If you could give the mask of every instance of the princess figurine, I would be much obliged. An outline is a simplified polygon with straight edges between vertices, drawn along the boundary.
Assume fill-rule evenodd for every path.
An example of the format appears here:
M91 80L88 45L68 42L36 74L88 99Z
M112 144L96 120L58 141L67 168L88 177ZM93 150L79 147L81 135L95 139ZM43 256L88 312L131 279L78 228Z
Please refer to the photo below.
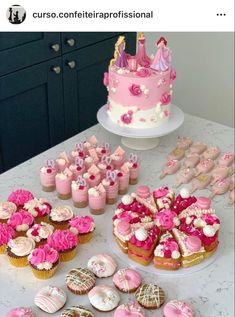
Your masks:
M140 66L145 67L149 67L151 62L151 60L148 56L146 52L145 43L146 40L144 34L142 32L138 32L137 39L138 37L137 47L137 51L136 56L137 62Z
M115 45L114 57L109 64L114 65L120 68L124 68L128 66L127 57L125 51L125 37L120 35Z
M160 38L156 44L156 45L158 49L156 54L152 62L150 67L155 70L158 71L166 71L169 67L171 60L171 50L166 46L167 44L167 42L165 38L164 37L160 37Z

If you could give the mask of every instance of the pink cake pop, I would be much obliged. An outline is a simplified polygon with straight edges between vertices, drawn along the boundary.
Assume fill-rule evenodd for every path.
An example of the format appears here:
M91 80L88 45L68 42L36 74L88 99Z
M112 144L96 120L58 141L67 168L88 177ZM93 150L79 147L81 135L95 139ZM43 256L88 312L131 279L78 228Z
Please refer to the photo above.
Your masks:
M235 176L234 173L230 180L230 190L233 190L235 187Z
M206 150L203 154L203 157L206 159L210 159L214 160L220 155L220 151L219 147L215 146L216 147L211 147Z
M192 188L190 194L191 194L195 191L199 189L200 190L205 188L209 185L211 180L211 176L207 174L202 174L198 176L192 180Z
M200 160L200 156L198 154L194 153L193 154L189 154L185 159L183 162L183 166L186 168L193 168L198 164Z
M219 158L218 163L219 166L227 166L227 167L231 166L234 161L234 154L229 152L228 152L224 154Z
M229 204L231 205L235 203L235 190L234 188L231 192L230 190L229 197Z
M227 167L216 166L214 170L212 172L211 177L212 175L212 180L211 185L214 185L218 180L223 179L228 177L229 173L229 168Z
M178 140L177 144L177 148L184 149L182 150L187 150L192 144L192 140L188 137L179 137Z
M180 160L184 157L185 153L185 151L184 150L179 148L175 148L172 152L171 151L167 157L168 160Z
M189 151L191 154L195 153L200 155L201 154L207 149L207 145L205 143L201 142L196 142L190 147Z
M233 163L229 168L229 175L233 175L235 172L235 164L233 161Z
M175 173L180 169L181 165L181 163L177 160L170 160L163 166L161 176L160 174L160 179L162 179L167 175L171 175Z
M196 170L197 176L201 174L205 174L211 171L214 167L214 161L211 159L205 159L201 161L200 161L198 165L196 166Z
M212 192L209 198L211 198L211 200L214 196L218 195L221 195L225 193L229 190L230 185L230 181L229 178L225 178L227 179L223 179L218 181L214 184L212 188Z
M184 168L178 172L176 176L176 183L175 187L177 188L178 187L182 184L186 184L190 182L195 176L195 169L185 168Z

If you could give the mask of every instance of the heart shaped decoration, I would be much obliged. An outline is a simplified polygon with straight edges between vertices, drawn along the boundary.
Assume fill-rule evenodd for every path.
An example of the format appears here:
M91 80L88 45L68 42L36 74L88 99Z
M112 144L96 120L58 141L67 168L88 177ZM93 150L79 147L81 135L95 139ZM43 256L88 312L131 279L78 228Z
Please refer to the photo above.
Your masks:
M87 184L85 180L85 178L84 180L80 174L77 178L76 183L79 185L81 185L85 187Z
M111 181L115 182L117 177L116 171L107 171L106 174L106 178Z
M46 160L46 166L50 168L55 169L55 161L51 159L47 159L49 160Z
M131 163L136 163L138 159L137 155L132 153L130 153L129 160Z
M84 144L81 142L78 143L77 142L75 146L77 150L82 151L83 151L84 147Z
M82 168L84 165L84 160L82 158L78 157L76 157L75 160L75 164Z

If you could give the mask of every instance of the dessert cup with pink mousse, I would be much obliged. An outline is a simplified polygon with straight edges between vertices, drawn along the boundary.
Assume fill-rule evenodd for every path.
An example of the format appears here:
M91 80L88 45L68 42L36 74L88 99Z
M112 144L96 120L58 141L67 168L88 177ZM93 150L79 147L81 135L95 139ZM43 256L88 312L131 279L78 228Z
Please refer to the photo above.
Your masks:
M42 188L43 191L47 192L51 192L55 190L55 179L57 171L55 161L53 160L47 160L45 164L40 170L40 181Z
M17 208L17 207L14 203L6 201L0 201L0 223L7 223L8 220L13 213L16 212Z
M102 184L104 187L106 191L106 203L109 204L115 204L117 201L119 185L117 178L117 176L116 171L107 171L106 176L106 178L102 180Z
M100 162L98 163L97 167L99 168L101 175L101 179L104 179L106 176L107 171L111 171L115 168L114 167L112 163L112 160L110 156L106 156L106 155L102 157Z
M73 175L73 173L67 168L62 172L57 174L56 177L56 188L58 196L60 199L65 200L69 199L71 196L71 186Z
M73 203L76 208L83 208L87 207L88 203L88 190L89 188L86 181L80 175L77 180L78 181L73 181L71 187L72 191L72 195Z
M22 209L18 212L12 214L8 221L8 223L16 232L16 237L25 235L27 230L34 224L34 220L33 216L29 212Z
M14 229L9 225L5 223L0 223L0 254L4 254L6 251L6 249L7 245L10 240L15 238L16 234Z
M34 218L34 222L36 223L40 223L41 221L46 222L48 222L48 216L52 208L52 207L49 202L45 199L41 198L38 199L36 198L33 199L24 204L24 209L29 212L31 213Z
M73 218L72 218L69 223L69 228L71 232L78 235L79 243L83 244L86 243L92 239L93 233L95 229L94 219L92 217L88 216L84 216L80 217L81 216L77 216Z
M72 260L75 257L78 243L78 237L69 230L55 230L53 234L48 237L48 245L52 248L59 252L59 259L64 262Z
M131 153L129 157L129 158L128 162L124 163L125 164L128 166L130 174L129 183L130 185L134 185L138 183L138 179L139 169L140 167L138 162L138 158L136 154Z
M100 146L97 146L96 148L96 152L100 160L103 156L107 156L110 155L110 147L109 143L106 142Z
M121 168L121 167L125 161L125 152L119 145L118 147L111 156L113 164L115 169L117 169Z
M129 182L130 175L129 168L124 164L118 172L117 170L117 174L119 186L119 193L120 195L124 195L128 192Z
M96 165L93 164L83 176L85 179L89 187L93 187L98 186L101 180L101 175L99 170Z
M91 188L88 190L88 195L90 211L93 214L98 215L103 214L105 210L106 200L106 191L103 185L100 183L98 186Z
M83 175L84 174L86 170L84 160L79 157L76 157L75 160L75 162L69 166L69 168L73 174L73 179L78 179L76 178L80 175Z
M63 172L66 168L68 168L71 162L70 158L69 157L65 151L64 151L59 154L59 158L57 159L56 160L56 165L57 169L59 172Z
M83 142L78 142L80 143L76 143L75 148L75 149L70 152L70 157L72 162L75 162L76 158L84 159L85 157L84 145Z

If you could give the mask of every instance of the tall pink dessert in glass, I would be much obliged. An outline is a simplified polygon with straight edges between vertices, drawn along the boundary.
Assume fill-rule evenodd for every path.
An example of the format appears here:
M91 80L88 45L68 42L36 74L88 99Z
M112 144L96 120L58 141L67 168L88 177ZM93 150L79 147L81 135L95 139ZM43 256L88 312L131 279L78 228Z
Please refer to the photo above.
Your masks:
M90 211L92 214L97 215L103 214L105 210L106 200L106 191L103 185L101 184L98 185L98 186L91 188L88 191L88 197L89 201Z
M78 208L83 208L87 206L88 204L88 186L85 180L80 176L77 177L79 178L75 181L73 181L71 186L72 190L72 197L74 206Z
M111 156L113 165L115 166L113 167L117 169L121 168L121 167L125 161L125 152L119 145L118 147Z
M65 200L69 199L71 196L71 186L73 175L73 173L67 168L62 172L57 174L56 177L56 187L57 193L59 198Z
M43 166L40 170L40 180L42 187L43 191L48 192L54 191L55 189L55 179L57 171L55 166L55 161L53 160L47 160L45 166Z
M126 163L129 168L130 176L129 180L129 184L134 185L138 183L138 177L140 165L139 166L138 158L136 154L131 153L129 157L129 158L128 162L124 163L125 165Z
M113 204L117 202L118 193L119 185L118 183L116 171L107 171L106 176L106 178L102 180L102 184L104 187L106 191L106 203L109 204Z
M75 158L74 163L69 166L69 168L73 174L73 178L76 180L79 175L83 175L84 174L86 170L85 167L84 160L78 156L78 157Z
M112 160L110 156L109 156L103 155L105 156L102 156L100 164L99 162L97 166L99 168L101 175L101 179L104 179L106 176L107 171L110 171L114 169L112 162Z
M70 163L70 160L68 156L65 151L64 151L59 154L59 158L57 159L56 160L56 164L58 171L62 172L63 171L68 167L69 167Z
M86 180L89 187L93 187L97 186L100 182L101 181L101 177L99 169L93 164L83 176Z
M120 170L120 171L117 172L118 181L119 185L119 193L120 195L124 195L128 192L129 182L130 175L129 168L125 165L123 165Z

